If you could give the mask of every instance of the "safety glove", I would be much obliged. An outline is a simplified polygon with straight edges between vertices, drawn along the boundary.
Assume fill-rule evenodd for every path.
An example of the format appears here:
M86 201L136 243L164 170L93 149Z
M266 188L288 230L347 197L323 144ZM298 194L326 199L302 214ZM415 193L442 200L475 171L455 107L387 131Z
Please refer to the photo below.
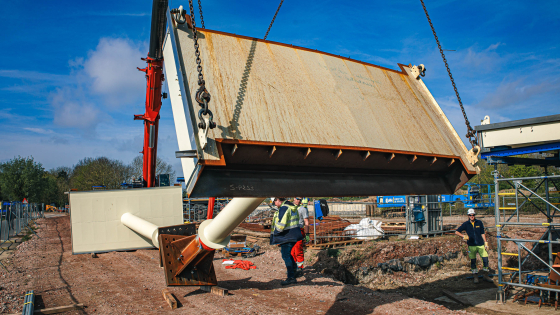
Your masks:
M467 241L469 240L469 236L468 235L464 235L463 238L466 242Z
M489 249L489 247L488 242L484 242L484 247L487 252Z
M309 235L306 235L305 237L305 241L306 243L310 242L310 238Z

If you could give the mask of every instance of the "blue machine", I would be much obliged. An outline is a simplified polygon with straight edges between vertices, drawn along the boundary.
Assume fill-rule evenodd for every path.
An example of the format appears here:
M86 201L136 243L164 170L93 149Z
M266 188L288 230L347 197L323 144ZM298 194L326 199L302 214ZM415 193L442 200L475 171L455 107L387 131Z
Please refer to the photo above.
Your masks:
M453 204L457 202L463 203L464 207L470 209L482 209L494 207L493 195L490 184L483 184L467 183L467 195L438 195L438 202ZM406 196L377 196L377 208L398 208L406 206Z
M492 185L488 184L481 184L467 183L468 191L467 189L466 201L462 201L465 208L474 209L480 209L491 208L495 206L493 194L491 190Z
M377 207L380 208L391 208L402 207L406 205L406 196L402 195L404 196L378 196L377 199Z

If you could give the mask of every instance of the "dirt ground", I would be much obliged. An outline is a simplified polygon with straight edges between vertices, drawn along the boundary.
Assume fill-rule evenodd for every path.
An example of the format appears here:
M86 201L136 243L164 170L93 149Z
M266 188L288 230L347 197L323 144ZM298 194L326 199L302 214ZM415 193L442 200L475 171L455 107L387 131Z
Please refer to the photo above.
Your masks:
M465 280L468 267L455 264L413 274L423 278L403 287L394 277L406 277L405 272L378 275L387 280L385 285L370 286L345 284L317 266L323 263L319 254L307 253L307 266L297 285L283 288L279 282L285 278L285 268L278 249L262 244L265 253L250 259L258 268L252 270L224 269L221 254L216 255L215 264L219 286L229 289L230 296L222 297L205 292L196 287L168 287L180 303L180 307L172 312L162 297L165 281L159 263L157 250L142 250L99 254L99 258L93 258L89 255L72 255L69 216L37 219L37 237L22 243L8 260L2 260L10 272L0 269L0 313L10 314L21 312L24 291L34 289L37 296L36 308L63 306L81 302L87 307L82 311L75 311L68 314L288 314L333 314L350 313L354 315L369 314L448 314L478 313L497 314L490 311L473 308L462 309L456 304L438 304L431 302L436 297L441 296L440 289L445 288L455 292L493 287L491 283L472 284L472 280ZM344 250L349 253L372 245L365 244Z

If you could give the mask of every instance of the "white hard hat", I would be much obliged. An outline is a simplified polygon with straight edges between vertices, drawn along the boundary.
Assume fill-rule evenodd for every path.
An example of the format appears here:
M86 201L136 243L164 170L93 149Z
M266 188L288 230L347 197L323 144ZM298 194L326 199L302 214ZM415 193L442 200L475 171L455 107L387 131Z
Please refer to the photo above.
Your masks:
M475 214L475 210L473 209L469 209L467 213L468 215L472 215L470 214L474 215Z

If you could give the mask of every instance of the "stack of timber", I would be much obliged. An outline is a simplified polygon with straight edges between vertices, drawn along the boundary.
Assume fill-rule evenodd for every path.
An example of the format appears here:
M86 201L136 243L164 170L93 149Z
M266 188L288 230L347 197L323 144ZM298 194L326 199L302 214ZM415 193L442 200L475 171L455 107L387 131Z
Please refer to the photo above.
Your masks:
M320 221L316 219L314 223L312 218L310 218L310 238L313 243L314 239L314 235L317 236L317 243L323 243L347 240L351 238L355 235L355 231L351 230L344 231L345 228L351 224L348 220L343 219L338 216L326 216ZM264 223L241 223L235 231L236 233L263 238L268 238L270 234L270 225L269 220L264 220ZM315 224L315 234L313 228L313 224Z

